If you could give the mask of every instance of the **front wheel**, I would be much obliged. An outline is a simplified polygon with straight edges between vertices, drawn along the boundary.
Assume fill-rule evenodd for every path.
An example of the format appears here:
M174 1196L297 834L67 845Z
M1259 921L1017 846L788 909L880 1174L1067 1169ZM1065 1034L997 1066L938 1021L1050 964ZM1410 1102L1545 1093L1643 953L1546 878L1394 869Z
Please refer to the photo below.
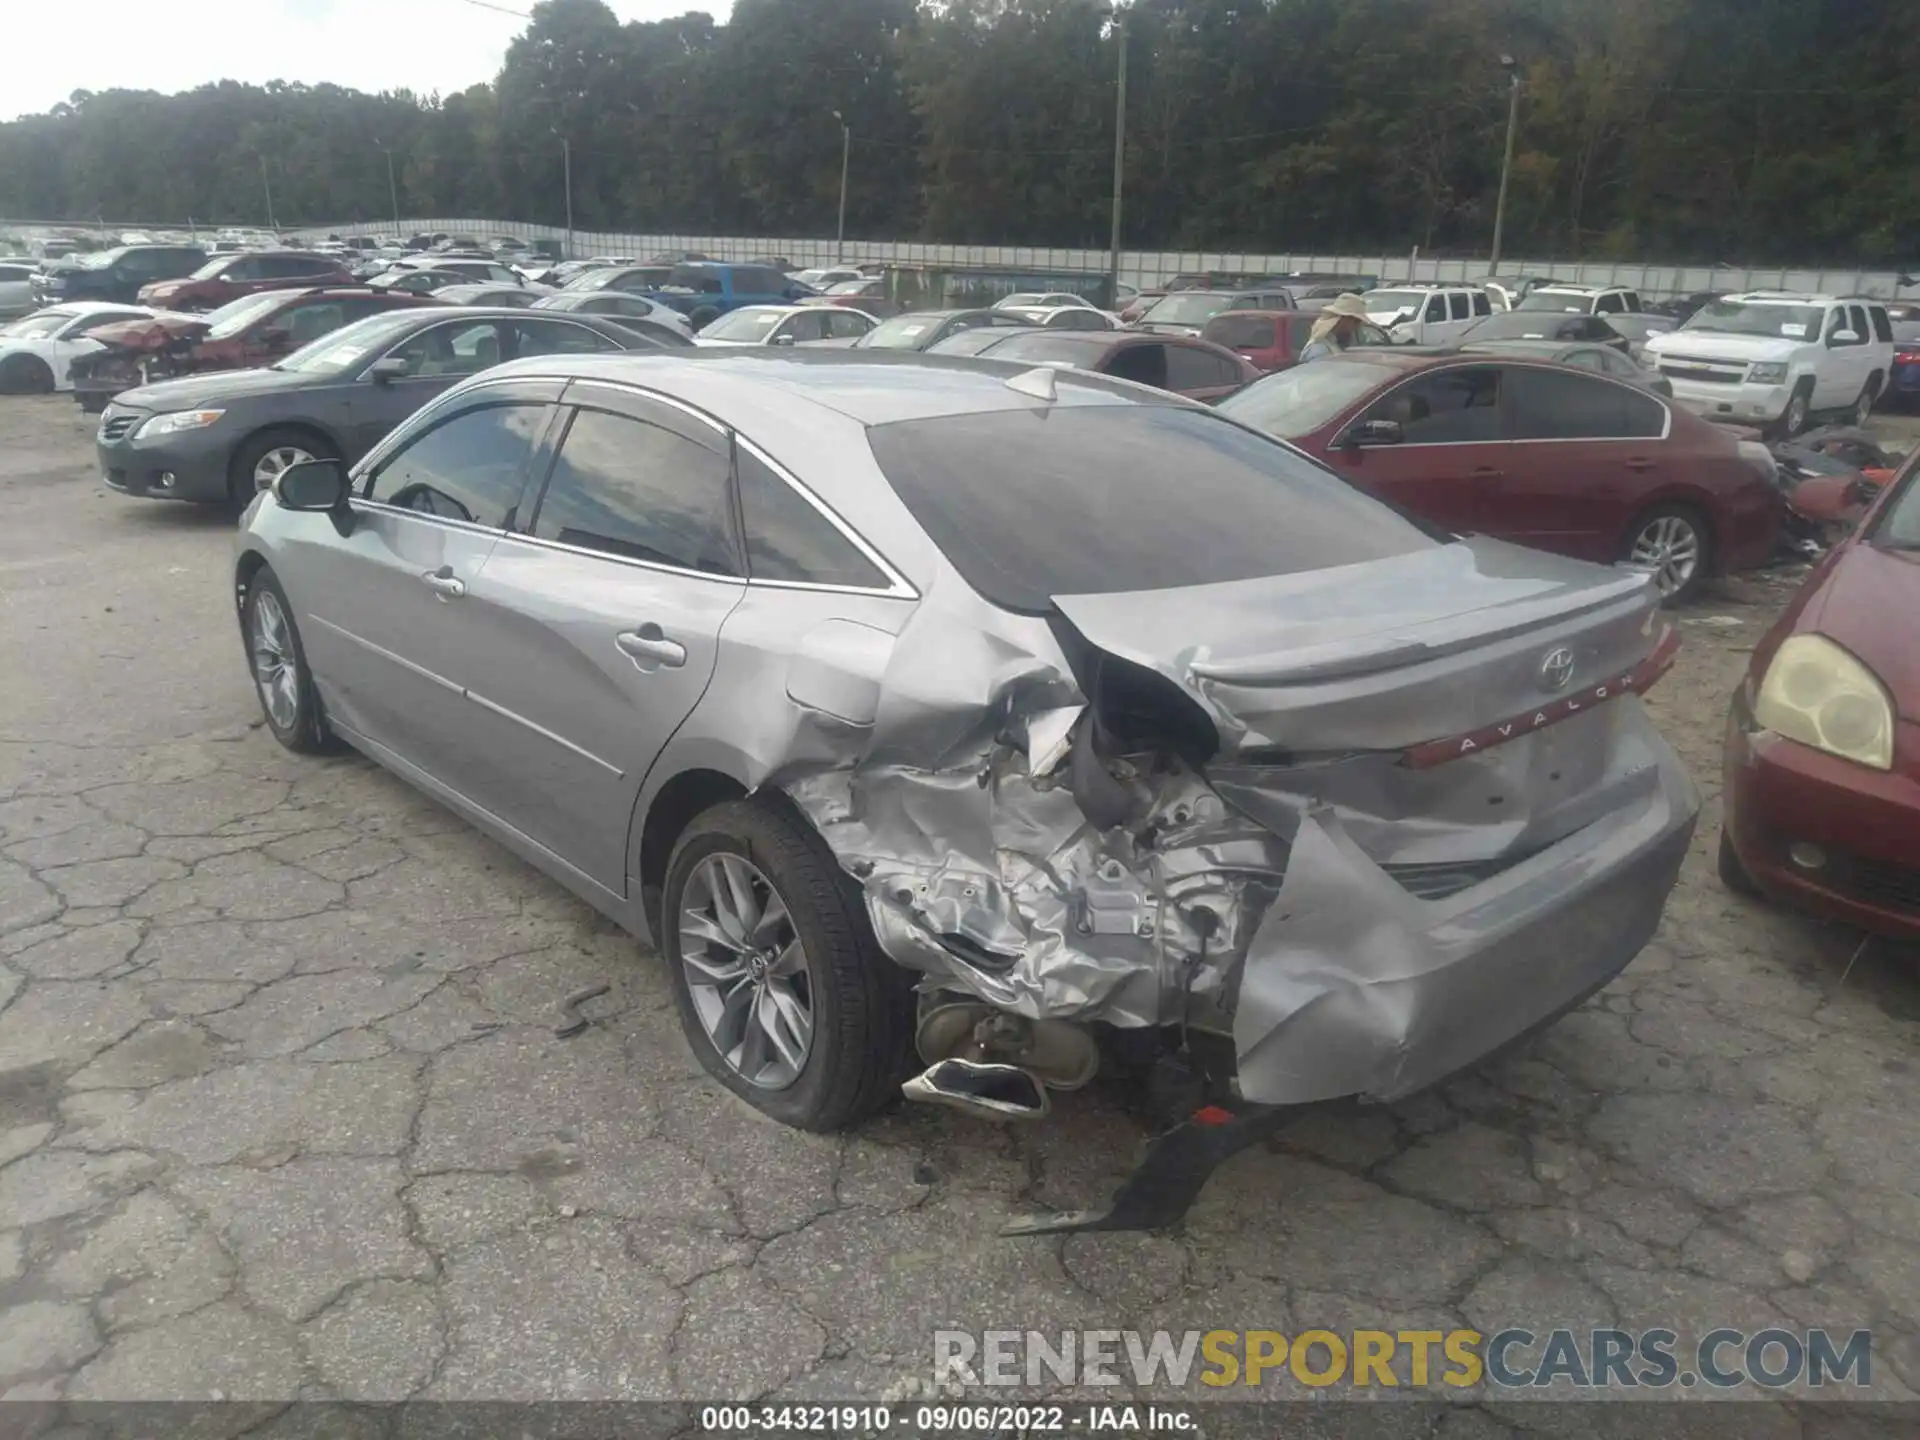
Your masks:
M782 1123L813 1131L834 1131L876 1112L894 1099L905 1073L911 1034L911 998L907 975L878 949L858 893L817 835L790 809L772 800L749 799L720 805L697 818L680 838L669 865L662 904L662 943L684 1032L704 1069L737 1096Z
M1792 438L1802 433L1807 427L1811 412L1811 382L1803 382L1794 389L1778 423L1778 429L1783 438Z
M262 568L248 585L242 618L250 670L267 726L284 747L299 754L317 754L335 748L327 727L290 603L273 572Z
M1665 603L1677 604L1693 598L1710 574L1711 540L1705 521L1691 507L1664 504L1639 517L1630 528L1622 561L1652 571L1657 591Z
M1717 858L1717 873L1724 887L1731 892L1750 898L1761 898L1762 892L1741 860L1727 832L1723 828L1719 840Z
M56 387L52 370L40 359L31 355L14 355L0 363L0 394L51 394Z
M252 436L236 450L229 472L229 496L236 508L245 508L259 491L269 489L277 477L292 465L318 459L338 459L338 454L332 446L316 437L297 430L269 429Z

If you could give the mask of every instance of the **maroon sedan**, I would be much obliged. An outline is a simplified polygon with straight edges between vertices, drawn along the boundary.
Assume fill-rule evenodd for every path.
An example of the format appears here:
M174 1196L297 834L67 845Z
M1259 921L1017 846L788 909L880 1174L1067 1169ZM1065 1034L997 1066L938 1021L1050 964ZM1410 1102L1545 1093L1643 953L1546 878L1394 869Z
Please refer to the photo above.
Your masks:
M210 311L245 296L266 291L321 285L353 286L358 282L340 262L318 254L294 251L262 252L216 256L185 278L160 281L142 288L138 297L141 304L172 311Z
M1672 600L1689 597L1711 576L1757 566L1774 548L1783 502L1768 473L1743 457L1733 436L1652 394L1613 378L1544 361L1358 348L1269 376L1222 404L1222 413L1296 444L1353 482L1456 533L1482 533L1585 560L1634 563L1652 570L1661 593Z
M1046 330L1016 331L998 343L972 352L994 360L1063 365L1147 385L1211 404L1225 398L1259 377L1259 371L1233 352L1199 338L1118 331Z
M1265 374L1290 368L1310 342L1312 326L1319 317L1317 312L1231 310L1214 317L1201 329L1201 337L1236 352ZM1360 321L1355 343L1364 346L1385 346L1393 344L1385 329Z
M1920 455L1910 460L1856 533L1830 553L1754 651L1746 679L1732 702L1724 754L1724 820L1718 859L1721 877L1735 891L1769 894L1876 933L1920 941L1920 648L1914 644L1914 616L1920 613Z

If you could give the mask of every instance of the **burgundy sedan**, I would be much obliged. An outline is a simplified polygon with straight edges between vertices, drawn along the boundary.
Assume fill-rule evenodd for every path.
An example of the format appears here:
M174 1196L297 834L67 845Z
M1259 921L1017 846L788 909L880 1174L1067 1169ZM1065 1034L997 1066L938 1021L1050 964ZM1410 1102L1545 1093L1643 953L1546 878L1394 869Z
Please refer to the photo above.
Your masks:
M1581 559L1645 565L1669 600L1690 597L1711 576L1756 566L1773 550L1783 502L1768 473L1743 457L1733 436L1652 394L1609 377L1544 361L1357 348L1268 376L1225 402L1221 413L1296 444L1359 486L1456 533L1482 533Z
M1014 330L1002 341L970 352L995 360L1062 365L1151 386L1211 404L1225 398L1259 377L1259 371L1234 352L1198 338L1119 331L1042 330Z
M1914 616L1920 613L1920 456L1912 457L1855 534L1832 550L1758 646L1731 708L1724 754L1724 820L1718 861L1722 880L1738 892L1769 894L1876 933L1920 941L1920 648L1913 643Z
M1292 367L1311 340L1312 325L1319 319L1318 312L1230 310L1213 318L1201 329L1201 337L1238 353L1265 374ZM1362 346L1387 346L1393 343L1385 330L1369 323L1359 322L1355 344Z

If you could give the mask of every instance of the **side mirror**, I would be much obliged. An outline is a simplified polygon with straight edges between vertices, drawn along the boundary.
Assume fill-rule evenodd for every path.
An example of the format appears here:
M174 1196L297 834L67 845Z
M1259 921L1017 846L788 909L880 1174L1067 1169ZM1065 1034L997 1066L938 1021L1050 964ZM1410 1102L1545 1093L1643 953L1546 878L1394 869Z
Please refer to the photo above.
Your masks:
M344 466L337 460L309 460L290 465L273 480L271 487L274 498L283 509L302 512L329 512L346 507L349 492Z
M1859 333L1850 329L1843 329L1834 333L1828 342L1830 347L1848 346L1862 343L1862 338Z
M1404 437L1400 422L1384 419L1372 419L1355 422L1340 436L1339 449L1354 449L1401 444Z
M368 367L367 374L376 384L385 384L407 375L409 371L408 361L400 357L388 356L375 361Z
M780 347L793 347L796 343L796 337L788 332L772 337L768 344Z

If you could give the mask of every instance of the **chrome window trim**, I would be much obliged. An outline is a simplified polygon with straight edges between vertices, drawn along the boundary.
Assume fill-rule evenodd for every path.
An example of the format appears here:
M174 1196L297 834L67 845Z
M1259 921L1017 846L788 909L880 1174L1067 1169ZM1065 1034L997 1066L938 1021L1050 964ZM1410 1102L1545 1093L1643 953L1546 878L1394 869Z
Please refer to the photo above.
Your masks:
M735 587L743 587L749 583L745 576L723 575L645 560L536 536L523 531L498 531L502 540L522 543L536 547L614 564Z
M527 379L552 379L556 377L517 375L483 379L476 378L487 373L478 371L471 387L455 389L465 383L456 378L455 386L434 397L396 426L367 452L347 473L350 491L398 448L402 430L418 433L417 422L454 402L465 400L477 392L500 386L511 385ZM366 500L367 504L404 513L421 513L385 505L381 502ZM539 404L544 409L564 402L557 400L545 400L537 402L493 402ZM363 497L349 495L357 501ZM566 377L560 377L564 386Z

